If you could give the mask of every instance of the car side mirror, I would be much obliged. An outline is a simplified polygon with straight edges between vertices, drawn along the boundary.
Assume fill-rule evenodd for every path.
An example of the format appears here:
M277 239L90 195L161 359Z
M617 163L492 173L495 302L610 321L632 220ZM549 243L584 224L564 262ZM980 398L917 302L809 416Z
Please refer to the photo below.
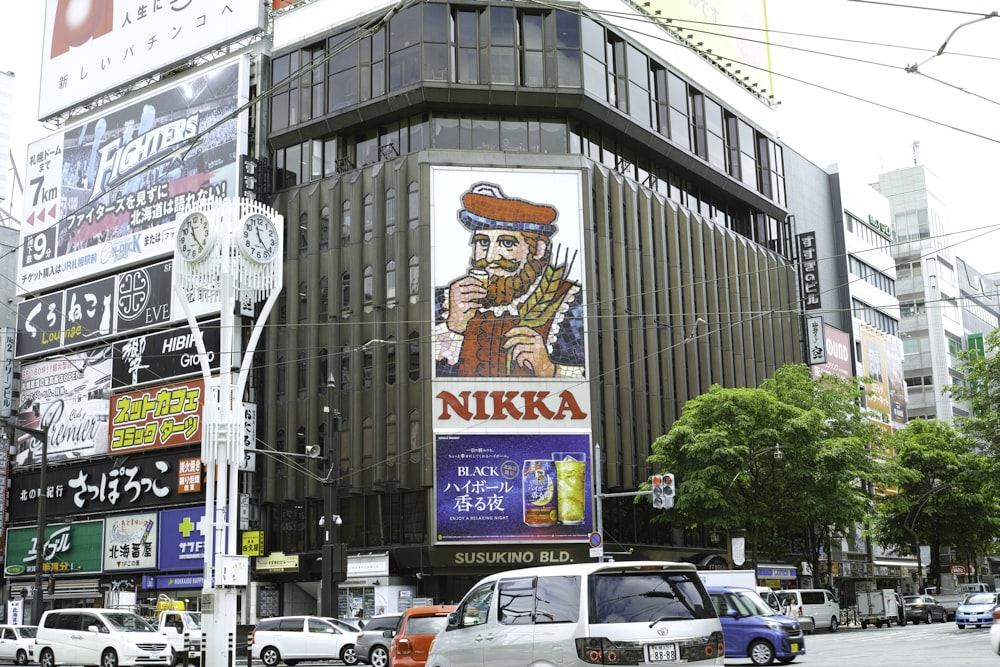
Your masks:
M739 618L739 612L735 609L727 609L726 612L726 616L733 618Z
M458 616L457 612L450 612L447 617L447 627L453 627L457 626L458 622Z

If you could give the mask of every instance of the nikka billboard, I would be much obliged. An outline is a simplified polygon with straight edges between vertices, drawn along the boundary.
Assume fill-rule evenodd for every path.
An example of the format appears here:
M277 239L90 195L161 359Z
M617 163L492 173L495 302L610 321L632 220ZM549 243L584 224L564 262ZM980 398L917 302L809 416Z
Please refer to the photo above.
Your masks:
M506 542L581 542L593 531L591 463L591 403L587 364L583 240L582 173L572 170L431 168L432 275L435 286L433 412L435 438L436 540L438 544Z
M140 96L130 96L127 103L109 105L102 113L30 145L25 173L25 195L16 286L19 294L46 292L57 286L106 274L173 252L175 214L202 196L236 196L238 156L246 151L246 114L235 112L247 98L249 84L245 57L211 67L201 67L172 84ZM217 0L203 0L207 10Z
M42 120L119 88L145 76L162 73L192 57L264 28L264 0L158 0L151 2L128 0L46 0L39 92L38 119Z

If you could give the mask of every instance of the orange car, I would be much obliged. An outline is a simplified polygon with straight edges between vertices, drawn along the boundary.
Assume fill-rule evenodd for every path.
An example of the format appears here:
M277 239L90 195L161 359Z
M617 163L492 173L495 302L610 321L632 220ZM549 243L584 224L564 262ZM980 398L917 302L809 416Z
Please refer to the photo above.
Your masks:
M389 664L395 667L423 666L427 659L431 643L438 632L446 626L448 614L456 609L455 605L414 606L403 612L392 638Z

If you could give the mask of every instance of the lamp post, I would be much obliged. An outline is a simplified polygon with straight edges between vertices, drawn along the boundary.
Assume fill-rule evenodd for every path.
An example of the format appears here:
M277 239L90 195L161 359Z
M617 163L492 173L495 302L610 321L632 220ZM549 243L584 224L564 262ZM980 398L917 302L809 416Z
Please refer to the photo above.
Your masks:
M329 469L325 479L324 500L324 541L322 549L321 611L323 616L332 617L339 617L339 595L338 582L344 579L346 574L346 556L344 544L334 539L334 532L342 522L339 510L340 444L340 433L341 421L335 375L331 370L327 380L327 397L328 405L323 407L327 417L327 428Z

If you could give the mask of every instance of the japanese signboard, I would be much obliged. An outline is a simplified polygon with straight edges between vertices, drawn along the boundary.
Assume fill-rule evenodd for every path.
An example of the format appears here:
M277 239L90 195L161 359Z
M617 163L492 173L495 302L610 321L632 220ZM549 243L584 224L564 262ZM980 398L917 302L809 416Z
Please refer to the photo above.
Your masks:
M524 542L563 541L586 541L593 527L590 461L590 439L588 434L520 434L460 434L436 436L436 531L438 543L519 541Z
M17 418L17 426L39 430L48 428L47 458L50 464L58 462L106 454L108 450L108 421L111 363L110 346L104 346L87 351L36 362L22 364L21 391L21 409ZM18 436L13 464L15 468L41 464L41 442L31 434L23 433Z
M102 566L102 549L104 520L96 520L62 524L45 525L44 540L42 546L42 573L60 573L71 574L100 573ZM7 557L5 561L5 574L9 577L32 575L36 572L36 555L35 546L37 535L37 528L33 526L24 528L12 528L8 530L7 543Z
M591 406L586 352L582 174L574 170L486 169L435 167L431 171L432 260L434 340L433 412L435 441L437 543L454 543L586 541L592 527L590 463Z
M245 116L235 113L248 88L245 60L239 59L211 68L198 68L195 74L145 96L133 98L84 123L61 131L29 146L25 177L24 209L16 286L20 294L47 292L55 287L144 263L173 251L175 215L203 196L235 196L239 154L246 152Z
M15 360L15 330L11 328L2 328L0 332L2 339L2 371L2 394L0 394L0 417L6 418L14 415L16 407L17 394L16 387L20 380L19 367Z
M34 356L89 342L107 336L164 325L185 319L182 307L172 290L173 261L165 260L154 264L122 270L116 275L18 303L18 320L24 324L17 332L16 347L18 357ZM217 312L217 304L195 301L191 308L199 315Z
M200 448L175 448L121 457L107 458L70 466L55 466L47 470L46 485L46 510L49 517L105 513L110 511L141 510L203 501L203 471L200 459ZM12 478L9 505L11 522L32 520L36 517L39 492L39 471L27 469Z
M160 512L160 556L159 569L164 571L177 570L192 570L202 567L204 558L205 533L210 529L204 518L204 505L177 509L164 510Z
M800 278L803 297L803 309L807 311L817 309L821 307L820 271L818 261L818 254L815 232L805 232L797 236Z
M264 2L256 0L158 0L147 2L46 0L41 71L39 83L39 120L45 119L151 74L165 72L197 55L261 29L264 25Z
M848 379L854 376L854 368L852 362L850 335L824 322L823 330L824 334L825 362L811 367L813 377L818 378L821 373L830 373Z
M889 389L888 383L889 377L886 352L886 340L883 332L866 325L861 325L861 337L863 368L864 375L871 380L866 383L867 397L867 407L884 415L887 422L890 412Z
M806 335L807 361L810 366L826 363L827 357L825 344L824 321L823 316L813 316L806 319Z
M203 379L193 378L186 381L113 395L111 400L109 432L110 454L116 455L158 447L193 444L201 440L202 424L202 408L205 390Z
M112 389L120 389L158 383L188 376L201 374L202 370L194 336L186 324L178 327L139 336L113 344ZM220 320L199 323L211 371L216 372L219 368L218 352L220 348Z
M154 513L109 516L104 523L104 546L103 569L107 572L131 569L155 569L158 549L156 520L158 515Z

